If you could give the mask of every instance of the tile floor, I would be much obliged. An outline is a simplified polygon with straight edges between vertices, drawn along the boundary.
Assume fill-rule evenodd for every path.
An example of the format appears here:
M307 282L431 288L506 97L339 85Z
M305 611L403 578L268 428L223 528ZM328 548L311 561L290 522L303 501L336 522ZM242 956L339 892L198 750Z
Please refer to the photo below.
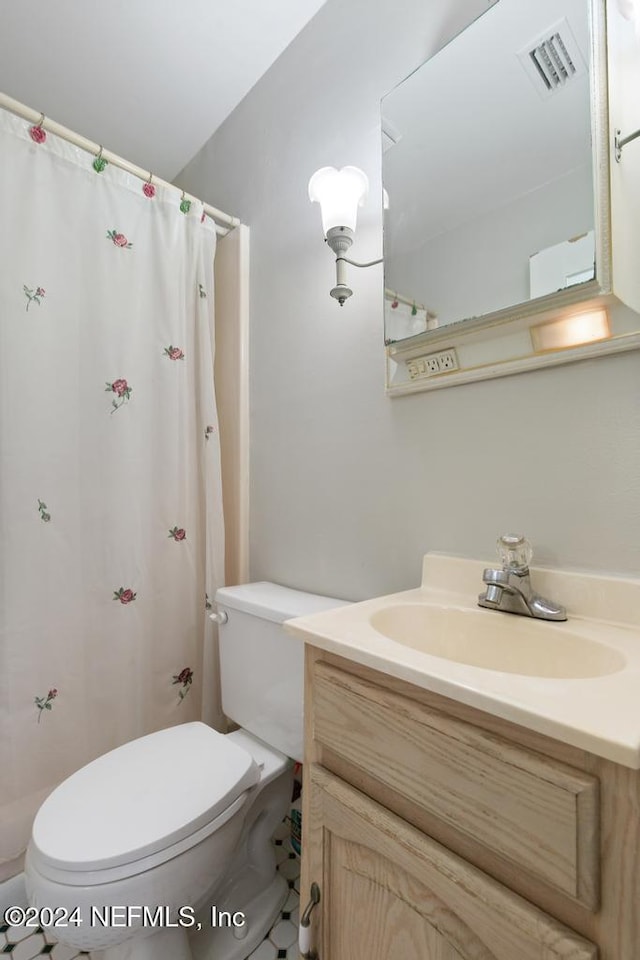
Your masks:
M250 956L249 960L298 960L297 941L297 931L299 912L300 863L290 844L290 824L287 820L277 829L274 840L279 871L286 877L289 887L289 894L280 914L266 938ZM8 957L12 960L33 960L38 957L48 957L54 960L74 960L86 957L90 959L90 955L56 943L47 931L32 932L30 928L0 926L0 958Z
M289 887L289 895L283 906L280 914L266 938L251 954L248 960L298 960L299 956L297 945L299 913L300 861L290 846L290 823L287 818L278 828L275 835L276 854L279 872L286 877Z

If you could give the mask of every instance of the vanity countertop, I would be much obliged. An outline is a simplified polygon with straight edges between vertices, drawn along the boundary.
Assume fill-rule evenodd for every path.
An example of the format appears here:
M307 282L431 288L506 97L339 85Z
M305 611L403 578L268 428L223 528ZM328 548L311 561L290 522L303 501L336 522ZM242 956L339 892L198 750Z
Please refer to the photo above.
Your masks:
M531 568L531 579L535 590L567 606L567 622L547 622L479 608L476 602L482 587L483 562L431 554L424 556L422 587L286 621L286 630L316 647L335 654L634 769L640 769L640 580ZM472 649L477 636L479 654L485 641L492 645L492 634L508 637L516 652L540 639L541 649L531 651L541 666L540 672L519 673L512 665L507 669L487 668L423 651L420 637L398 642L373 627L371 621L393 620L395 607L408 609L413 617L416 605L424 608L416 613L437 616L433 621L441 631L440 649L453 649L463 630L466 650ZM588 650L604 651L607 672L584 677ZM553 674L556 644L563 672L571 673L575 661L575 676L543 676L545 672Z

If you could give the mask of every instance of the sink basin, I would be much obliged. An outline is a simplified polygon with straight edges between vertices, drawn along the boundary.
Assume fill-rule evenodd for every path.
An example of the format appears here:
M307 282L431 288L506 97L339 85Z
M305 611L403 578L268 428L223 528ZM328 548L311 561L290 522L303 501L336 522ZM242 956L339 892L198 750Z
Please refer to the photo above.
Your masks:
M532 584L541 594L561 601L570 613L567 622L548 622L477 607L486 562L428 553L424 558L420 587L289 620L285 627L314 649L313 663L322 661L322 654L347 660L378 674L377 683L384 685L385 676L404 682L635 770L640 772L640 712L637 705L640 686L640 580L532 567Z
M618 672L626 665L626 659L619 651L583 636L569 624L558 624L483 610L461 609L414 603L384 607L371 614L369 624L379 633L397 643L436 657L489 670L535 677L566 679L577 679L604 676Z

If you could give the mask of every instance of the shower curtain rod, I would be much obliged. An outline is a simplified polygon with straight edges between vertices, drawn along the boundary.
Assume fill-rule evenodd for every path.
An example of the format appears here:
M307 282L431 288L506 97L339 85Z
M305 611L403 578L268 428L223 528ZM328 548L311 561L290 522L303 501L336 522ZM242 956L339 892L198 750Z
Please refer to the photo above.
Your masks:
M7 95L0 93L0 107L42 127L53 134L93 154L100 154L108 163L121 168L145 181L152 177L155 184L177 190L181 190L174 185L133 164L121 157L104 149L98 144L89 140ZM232 229L240 225L240 219L225 213L208 204L203 203L204 212L214 220L217 233L223 237ZM184 191L184 197L189 200L198 200Z

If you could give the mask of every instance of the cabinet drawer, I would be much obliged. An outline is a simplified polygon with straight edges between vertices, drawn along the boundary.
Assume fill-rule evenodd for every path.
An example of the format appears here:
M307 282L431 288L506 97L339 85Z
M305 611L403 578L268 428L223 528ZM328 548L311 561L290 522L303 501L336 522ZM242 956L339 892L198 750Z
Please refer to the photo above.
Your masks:
M309 791L309 821L305 851L309 879L319 883L322 898L313 918L313 941L322 960L342 960L346 958L431 960L597 960L599 947L520 897L318 765L313 764L305 772L305 790Z
M314 664L312 727L313 739L389 788L467 836L592 909L597 908L599 897L599 785L597 779L379 686L319 661Z

